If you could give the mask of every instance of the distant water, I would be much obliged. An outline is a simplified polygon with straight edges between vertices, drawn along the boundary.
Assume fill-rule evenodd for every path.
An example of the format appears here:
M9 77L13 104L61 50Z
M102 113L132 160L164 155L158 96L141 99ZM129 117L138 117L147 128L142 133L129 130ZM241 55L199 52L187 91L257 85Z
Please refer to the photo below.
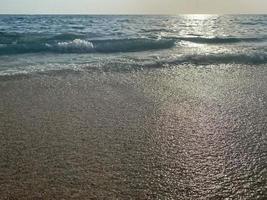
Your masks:
M66 69L77 70L97 69L120 70L151 67L160 67L184 63L203 64L225 64L229 63L244 64L267 64L267 15L243 15L227 16L205 15L159 16L23 16L1 15L0 20L0 75L6 75Z

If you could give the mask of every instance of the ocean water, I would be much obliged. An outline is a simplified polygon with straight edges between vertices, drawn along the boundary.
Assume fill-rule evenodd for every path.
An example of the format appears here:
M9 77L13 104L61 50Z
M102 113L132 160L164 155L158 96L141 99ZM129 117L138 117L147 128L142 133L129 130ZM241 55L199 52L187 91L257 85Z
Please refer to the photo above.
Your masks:
M157 67L186 63L201 64L225 64L229 63L244 64L266 64L267 60L266 48L267 36L267 15L241 15L227 16L205 15L159 16L23 16L1 15L0 20L0 75L7 75L69 69L74 70L102 69L109 70L121 70L138 68Z
M228 200L266 200L267 158L267 15L236 15L232 16L202 15L156 16L22 16L0 15L0 199L137 199Z

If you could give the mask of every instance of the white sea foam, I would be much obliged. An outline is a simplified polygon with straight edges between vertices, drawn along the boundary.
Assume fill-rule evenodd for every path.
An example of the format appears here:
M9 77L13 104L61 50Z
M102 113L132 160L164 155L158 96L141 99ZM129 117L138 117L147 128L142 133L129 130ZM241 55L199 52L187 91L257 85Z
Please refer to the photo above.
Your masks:
M91 51L95 48L94 47L93 43L88 41L79 39L75 39L75 40L68 42L59 42L57 43L57 47L61 48L59 49L65 51L86 52Z

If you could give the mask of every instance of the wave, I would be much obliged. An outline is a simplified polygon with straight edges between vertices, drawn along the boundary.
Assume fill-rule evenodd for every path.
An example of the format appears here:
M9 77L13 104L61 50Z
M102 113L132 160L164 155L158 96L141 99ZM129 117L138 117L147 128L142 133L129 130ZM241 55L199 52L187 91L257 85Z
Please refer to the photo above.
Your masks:
M174 47L176 41L171 39L160 39L156 40L156 39L139 38L137 39L131 39L111 40L102 40L94 41L92 42L96 51L99 52L103 53L124 52L131 52L146 51L153 50L168 49Z
M143 51L164 49L171 48L175 45L175 40L167 39L161 39L161 40L141 38L133 39L107 40L91 40L77 39L73 39L73 35L63 35L56 39L54 38L50 40L46 39L45 42L36 41L26 42L18 42L10 44L1 43L3 44L0 47L0 55L18 54L27 53L53 52L56 53L105 53L128 52L132 52ZM69 41L70 38L74 40Z
M134 68L134 69L143 68L156 68L169 67L187 64L194 65L212 65L231 64L236 65L234 64L249 65L256 65L267 64L267 54L265 53L253 52L249 53L223 54L211 54L207 55L203 54L201 55L195 54L187 55L183 55L179 57L171 59L169 58L155 59L151 58L151 61L144 64L143 62L139 62L137 61L133 63L121 63L121 64L116 62L113 66L115 67L122 66L119 68L125 68L129 69ZM109 64L109 67L113 65Z
M252 66L267 65L267 54L256 52L253 53L225 54L221 54L199 55L195 54L187 55L183 55L179 57L173 59L164 57L157 59L151 57L144 62L143 60L135 59L134 57L130 57L121 59L117 57L97 60L93 61L92 60L83 62L77 61L68 62L70 61L65 57L59 62L52 63L46 62L38 62L30 64L28 63L20 63L18 67L14 66L11 68L7 68L5 69L0 67L0 76L11 76L19 74L28 74L39 73L44 74L48 72L53 72L54 75L58 71L72 72L91 71L111 71L122 72L136 70L150 69L174 67L193 66L213 66L228 65L234 67L238 65ZM77 41L74 45L81 45L90 46L90 44L84 43L81 44ZM49 56L54 56L49 54L47 60L49 60ZM60 44L64 46L69 44ZM11 66L6 63L5 66Z
M232 43L249 42L260 42L265 40L265 38L248 38L230 37L171 37L174 39L196 43L209 44L223 44Z
M232 64L230 63L237 64L250 64L254 65L261 64L266 64L267 62L267 54L262 52L263 53L255 52L249 52L251 53L222 54L199 55L186 55L179 58L173 61L167 61L166 64L174 64L189 63L198 65L213 64Z

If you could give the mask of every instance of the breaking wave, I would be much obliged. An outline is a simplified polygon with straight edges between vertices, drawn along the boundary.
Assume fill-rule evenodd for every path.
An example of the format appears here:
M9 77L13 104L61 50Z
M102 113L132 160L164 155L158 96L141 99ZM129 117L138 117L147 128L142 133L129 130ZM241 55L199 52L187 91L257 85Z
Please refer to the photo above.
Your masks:
M155 50L172 48L175 44L175 40L169 39L163 39L159 40L143 38L131 39L123 39L101 40L88 40L76 38L72 40L55 40L51 41L47 38L46 41L39 41L22 42L16 41L12 43L0 43L0 55L18 54L27 53L53 52L56 53L105 53L128 52L133 52ZM68 39L73 37L70 35L66 36Z
M76 52L80 53L85 52L90 52L94 50L94 46L92 42L87 41L79 39L75 39L75 40L68 42L58 42L56 46L46 45L52 49L57 50L60 52L72 53L76 53Z

